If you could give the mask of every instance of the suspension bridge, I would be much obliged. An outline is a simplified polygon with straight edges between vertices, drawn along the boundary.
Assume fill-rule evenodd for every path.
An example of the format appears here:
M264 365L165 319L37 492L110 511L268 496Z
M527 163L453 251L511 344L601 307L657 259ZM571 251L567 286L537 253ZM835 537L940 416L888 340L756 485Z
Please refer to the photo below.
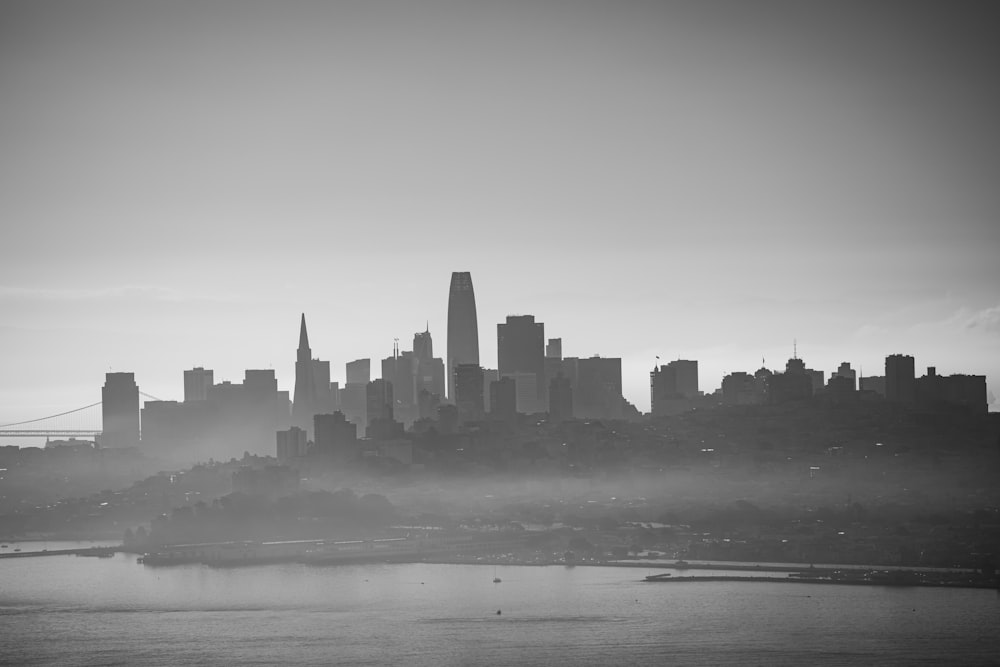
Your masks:
M50 415L0 425L0 437L15 438L91 438L101 435L103 431L103 403L99 401L88 405ZM159 401L160 399L140 391L139 395L145 399Z

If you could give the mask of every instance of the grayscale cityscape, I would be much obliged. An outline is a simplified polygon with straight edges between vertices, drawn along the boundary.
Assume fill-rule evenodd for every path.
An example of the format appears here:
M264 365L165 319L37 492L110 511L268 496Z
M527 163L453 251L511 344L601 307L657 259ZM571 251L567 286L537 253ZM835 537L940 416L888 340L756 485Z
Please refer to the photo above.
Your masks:
M1000 222L999 43L989 2L731 0L290 2L211 0L201 3L17 0L0 3L0 628L0 665L826 665L995 664L1000 653L1000 401Z

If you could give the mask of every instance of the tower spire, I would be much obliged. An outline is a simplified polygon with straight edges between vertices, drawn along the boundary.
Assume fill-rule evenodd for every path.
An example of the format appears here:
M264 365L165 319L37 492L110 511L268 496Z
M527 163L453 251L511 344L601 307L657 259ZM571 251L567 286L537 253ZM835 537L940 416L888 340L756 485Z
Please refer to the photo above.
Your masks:
M309 345L304 312L301 316L300 331L299 346L299 350L309 350Z

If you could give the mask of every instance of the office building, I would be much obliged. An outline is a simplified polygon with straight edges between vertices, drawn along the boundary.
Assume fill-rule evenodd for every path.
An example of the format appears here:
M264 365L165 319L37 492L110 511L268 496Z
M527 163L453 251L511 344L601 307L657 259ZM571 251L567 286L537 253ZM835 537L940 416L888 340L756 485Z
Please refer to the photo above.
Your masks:
M576 380L573 386L573 408L575 416L582 419L621 419L624 411L624 400L622 394L621 358L604 358L595 356L590 358L576 359Z
M510 377L503 377L490 382L490 418L496 420L515 420L517 413L517 405L516 384L514 379Z
M885 362L885 396L887 400L898 403L909 404L915 403L916 397L915 371L914 358L908 355L894 354L886 357Z
M276 451L278 462L284 464L297 461L306 457L307 453L307 433L302 429L294 426L289 429L276 432Z
M366 389L367 423L370 427L375 421L393 421L394 415L394 404L393 385L388 381L381 378L368 382Z
M470 272L453 272L449 289L447 346L447 376L449 400L454 400L454 368L460 364L479 364L478 327L475 298L472 280Z
M414 334L413 349L413 355L417 360L416 381L416 392L419 398L420 391L426 391L437 396L439 401L445 398L447 382L446 383L444 361L433 356L433 343L429 329L424 332Z
M371 381L370 371L371 359L360 359L349 362L345 365L346 379L345 385L357 384L366 385Z
M484 405L484 375L483 370L478 364L460 364L455 367L455 377L454 381L455 393L454 402L458 410L459 421L463 423L482 420L485 412Z
M197 367L189 370L185 370L183 375L184 381L184 402L204 401L207 400L209 388L214 384L213 370Z
M547 390L545 374L545 353L544 324L539 322L531 315L507 316L506 322L497 325L498 358L498 369L501 377L514 377L518 383L519 411L530 410L526 413L545 411L547 402ZM525 388L531 380L524 376L532 375L536 393L533 404L529 408L523 401L527 399Z
M345 415L340 411L329 414L319 414L314 417L314 451L318 459L330 462L347 462L357 457L357 425L347 420Z
M573 395L572 386L570 380L560 372L550 381L549 394L549 414L551 422L558 423L572 419L574 415Z
M692 360L683 360L677 359L653 369L650 375L650 382L651 414L658 416L677 414L694 408L693 401L699 397L698 361Z
M837 370L831 373L831 380L834 378L842 378L849 381L851 390L857 389L857 375L855 370L851 367L850 363L845 361L840 364Z
M134 378L134 373L107 373L105 383L102 389L102 409L103 431L100 437L101 447L117 448L138 446L140 439L140 418L139 391Z

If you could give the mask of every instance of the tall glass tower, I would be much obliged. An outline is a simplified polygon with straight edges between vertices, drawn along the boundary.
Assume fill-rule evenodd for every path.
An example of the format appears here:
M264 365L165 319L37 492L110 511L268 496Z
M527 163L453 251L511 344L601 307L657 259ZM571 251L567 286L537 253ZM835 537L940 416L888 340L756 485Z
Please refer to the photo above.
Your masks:
M467 272L452 272L449 294L447 339L447 373L448 399L454 400L455 367L460 364L479 364L478 328L475 299L471 273Z

